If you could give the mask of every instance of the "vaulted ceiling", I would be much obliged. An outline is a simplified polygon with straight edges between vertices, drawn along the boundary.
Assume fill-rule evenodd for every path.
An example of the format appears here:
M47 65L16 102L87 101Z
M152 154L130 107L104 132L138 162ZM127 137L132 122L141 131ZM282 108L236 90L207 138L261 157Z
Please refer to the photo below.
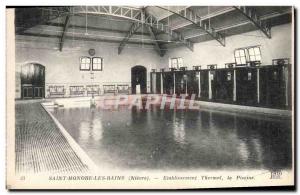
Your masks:
M192 51L194 43L215 40L218 45L226 47L226 37L255 30L260 30L263 36L268 39L272 37L272 27L278 25L291 22L292 7L282 6L256 6L252 7L238 6L137 6L133 7L125 6L77 6L73 7L24 7L15 9L15 23L17 36L43 37L52 38L58 41L60 51L62 51L65 42L71 39L74 40L107 42L119 44L118 51L119 55L129 45L133 44L138 45L146 45L155 49L160 56L163 56L165 52L168 48L180 46L185 46Z

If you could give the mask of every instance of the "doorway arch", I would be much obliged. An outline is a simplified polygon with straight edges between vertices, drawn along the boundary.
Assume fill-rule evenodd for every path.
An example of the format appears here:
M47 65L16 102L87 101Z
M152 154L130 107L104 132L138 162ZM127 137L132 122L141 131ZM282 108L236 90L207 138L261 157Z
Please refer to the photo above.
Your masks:
M29 64L22 65L21 70L21 98L23 99L27 99L44 98L45 96L45 68L43 65L36 63L27 63Z
M139 65L138 65L131 68L131 78L132 94L136 94L137 92L137 88L138 84L140 86L140 90L141 94L146 94L147 92L147 71L146 67Z

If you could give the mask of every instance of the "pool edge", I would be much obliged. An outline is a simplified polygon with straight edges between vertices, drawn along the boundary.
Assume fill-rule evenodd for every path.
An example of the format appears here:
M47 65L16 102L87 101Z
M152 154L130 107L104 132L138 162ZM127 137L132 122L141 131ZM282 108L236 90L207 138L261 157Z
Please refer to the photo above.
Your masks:
M199 105L199 110L204 109L208 109L216 111L234 112L238 113L253 114L259 114L272 116L287 117L293 117L293 109L291 110L282 109L274 108L260 107L243 105L231 104L227 103L213 102L197 100L190 100L186 99L186 101L193 101L195 105ZM54 99L56 98L49 100L52 102L56 102L56 101L61 104L65 107L74 107L74 104L65 103L70 100L72 101L70 102L76 103L76 107L79 105L86 105L83 107L90 107L90 101L89 97L71 97L69 98L64 98ZM102 97L98 96L94 100L101 100ZM181 99L180 98L176 98L176 100L180 101ZM112 97L116 98L119 96L114 96ZM152 94L147 94L150 95L154 95ZM136 95L132 95L130 96L134 96Z
M96 164L94 162L88 155L79 145L72 137L58 120L51 114L43 104L44 103L40 103L40 104L42 107L47 113L51 118L62 134L72 149L83 164L87 165L89 171L94 171L98 170L98 168Z
M258 114L262 114L276 116L292 117L292 110L287 110L270 108L258 107L253 106L237 105L222 103L212 102L200 101L196 100L195 102L201 107L202 106L206 108L219 110L222 111L226 111L230 112L232 111L241 113Z

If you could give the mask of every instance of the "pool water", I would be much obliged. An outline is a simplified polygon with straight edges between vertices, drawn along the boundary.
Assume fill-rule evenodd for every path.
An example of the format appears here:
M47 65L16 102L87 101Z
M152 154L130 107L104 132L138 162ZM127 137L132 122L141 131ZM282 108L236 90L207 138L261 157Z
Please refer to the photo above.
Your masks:
M134 107L130 110L126 108L120 108L116 110L103 110L99 108L61 108L51 111L54 115L76 141L100 168L120 169L157 169L161 170L224 169L248 169L263 169L267 170L290 169L292 165L292 135L290 119L233 113L208 110L161 110L154 106L149 110L139 110Z

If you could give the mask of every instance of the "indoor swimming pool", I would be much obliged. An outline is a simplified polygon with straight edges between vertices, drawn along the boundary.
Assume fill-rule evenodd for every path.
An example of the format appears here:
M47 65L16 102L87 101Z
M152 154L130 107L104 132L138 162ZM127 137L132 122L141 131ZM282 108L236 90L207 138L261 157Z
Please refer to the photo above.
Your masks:
M100 168L118 169L169 170L217 169L236 170L244 169L277 170L292 168L292 126L289 118L260 115L235 113L207 110L176 110L160 109L156 106L152 106L149 110L138 109L134 107L130 110L121 107L117 110L105 110L98 108L83 107L79 108L56 108L50 111L79 145L96 164Z

